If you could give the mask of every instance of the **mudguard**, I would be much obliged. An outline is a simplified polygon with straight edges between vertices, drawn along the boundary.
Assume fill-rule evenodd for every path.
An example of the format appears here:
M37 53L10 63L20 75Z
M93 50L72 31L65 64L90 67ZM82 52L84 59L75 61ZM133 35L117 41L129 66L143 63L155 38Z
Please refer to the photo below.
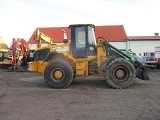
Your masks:
M49 61L49 58L57 53L56 51L52 52L49 52L45 58L44 58L43 62L47 61L48 59Z

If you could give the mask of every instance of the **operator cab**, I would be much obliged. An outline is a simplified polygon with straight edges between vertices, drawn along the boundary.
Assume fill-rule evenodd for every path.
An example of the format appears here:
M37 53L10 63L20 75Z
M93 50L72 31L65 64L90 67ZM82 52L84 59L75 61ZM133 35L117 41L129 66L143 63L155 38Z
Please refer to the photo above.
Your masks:
M97 52L96 45L96 41L94 29L96 27L92 24L80 24L76 25L71 25L69 26L71 30L71 47L72 53L75 58L87 58L89 56L95 56Z
M0 61L4 61L3 60L8 58L8 52L0 51Z

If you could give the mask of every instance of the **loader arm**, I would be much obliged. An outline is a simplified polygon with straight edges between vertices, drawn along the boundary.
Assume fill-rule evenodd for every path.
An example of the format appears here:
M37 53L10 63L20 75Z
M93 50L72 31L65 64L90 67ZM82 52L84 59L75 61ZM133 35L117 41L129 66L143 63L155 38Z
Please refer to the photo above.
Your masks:
M37 44L37 48L41 47L41 40L42 40L50 44L51 44L51 43L53 39L52 38L48 36L43 33L37 28L34 33L34 40L35 40Z

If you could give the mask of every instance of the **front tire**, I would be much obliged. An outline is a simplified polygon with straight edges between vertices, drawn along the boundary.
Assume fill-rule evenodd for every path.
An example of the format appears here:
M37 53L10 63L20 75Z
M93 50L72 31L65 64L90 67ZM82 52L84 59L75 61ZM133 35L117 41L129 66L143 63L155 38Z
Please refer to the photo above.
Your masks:
M132 63L129 61L125 59L121 58L116 58L110 62L107 66L105 72L105 77L108 84L112 87L117 89L121 89L129 87L132 83L133 84L135 77L135 69Z
M73 70L70 64L69 65L66 61L60 60L56 60L51 62L46 66L44 73L44 78L46 82L50 87L57 88L57 89L64 88L70 85L73 79Z

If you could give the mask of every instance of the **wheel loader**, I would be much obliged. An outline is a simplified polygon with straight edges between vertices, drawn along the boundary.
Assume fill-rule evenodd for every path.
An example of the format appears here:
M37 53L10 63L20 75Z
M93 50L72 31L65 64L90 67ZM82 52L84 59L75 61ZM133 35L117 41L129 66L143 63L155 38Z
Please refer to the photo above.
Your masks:
M29 71L43 72L44 76L44 79L50 87L59 89L68 87L71 84L75 77L80 76L86 76L86 77L91 75L96 76L103 76L108 84L113 88L120 89L126 88L133 84L134 80L136 77L142 80L149 80L146 68L141 63L137 61L133 61L130 57L113 46L107 42L108 41L101 37L95 38L95 26L92 24L73 24L68 26L71 31L71 39L69 43L67 39L64 40L64 44L56 45L51 45L44 47L40 47L35 51L34 62L29 62L28 67Z

